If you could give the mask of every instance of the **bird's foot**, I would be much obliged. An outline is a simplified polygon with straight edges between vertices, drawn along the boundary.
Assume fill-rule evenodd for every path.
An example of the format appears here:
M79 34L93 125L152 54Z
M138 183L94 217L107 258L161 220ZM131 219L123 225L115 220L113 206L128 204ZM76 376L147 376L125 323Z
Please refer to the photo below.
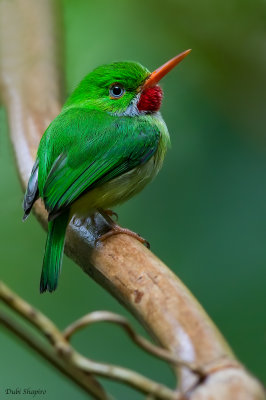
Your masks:
M143 238L138 234L126 228L123 228L117 224L113 223L112 226L111 230L101 236L97 239L96 238L96 243L99 241L103 242L104 241L108 238L114 235L121 234L126 234L132 237L133 237L139 241L143 244L146 245L147 248L150 248L150 244L147 240Z
M111 229L106 233L100 236L95 242L96 243L99 241L103 242L105 240L110 237L114 235L120 234L120 233L129 235L130 236L135 238L143 244L148 248L150 248L150 245L148 241L143 238L138 234L126 228L123 228L117 224L117 223L112 220L111 216L114 215L118 218L118 215L111 210L110 209L104 210L100 208L98 210L103 217L105 218L109 225Z
M104 209L106 210L101 210L100 212L105 214L109 216L110 217L116 216L115 217L117 222L118 220L118 214L112 210L110 209Z

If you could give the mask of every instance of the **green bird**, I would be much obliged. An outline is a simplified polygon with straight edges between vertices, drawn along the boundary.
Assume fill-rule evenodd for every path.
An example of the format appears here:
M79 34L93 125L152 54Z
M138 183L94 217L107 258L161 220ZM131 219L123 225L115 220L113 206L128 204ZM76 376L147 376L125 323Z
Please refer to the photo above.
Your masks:
M187 50L169 61L152 73L137 62L116 62L98 67L85 77L66 101L61 112L50 124L42 137L24 198L24 214L23 221L27 218L35 201L41 197L48 212L48 231L40 283L40 292L53 291L57 288L62 260L66 228L73 215L84 218L90 216L98 210L103 211L125 201L140 191L155 177L162 165L165 154L170 142L168 131L159 111L162 99L162 90L157 83L191 51ZM100 238L104 241L108 236L122 232L134 236L143 242L145 241L133 232L120 227L113 221L111 230Z

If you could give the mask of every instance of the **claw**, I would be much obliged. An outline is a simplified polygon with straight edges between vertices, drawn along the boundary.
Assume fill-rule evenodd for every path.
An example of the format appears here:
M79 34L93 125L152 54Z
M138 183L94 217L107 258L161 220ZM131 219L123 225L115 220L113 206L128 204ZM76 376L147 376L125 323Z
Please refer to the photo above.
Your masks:
M104 213L111 217L115 216L117 222L118 220L118 214L112 210L110 209L106 209L105 208Z
M110 209L104 210L100 208L98 210L108 222L111 229L106 233L101 236L95 240L95 244L100 241L104 242L103 241L112 236L118 234L123 233L135 238L143 244L149 249L150 249L150 243L138 234L126 228L121 227L112 220L110 216L115 215L118 219L118 215Z

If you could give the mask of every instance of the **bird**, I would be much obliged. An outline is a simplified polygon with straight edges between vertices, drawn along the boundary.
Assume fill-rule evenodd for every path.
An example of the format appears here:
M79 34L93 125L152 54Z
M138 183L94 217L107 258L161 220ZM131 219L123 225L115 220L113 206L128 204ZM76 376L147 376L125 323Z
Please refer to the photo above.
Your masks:
M67 225L74 216L84 218L93 215L97 210L103 213L107 210L105 215L111 213L110 208L124 202L142 190L157 174L161 167L167 150L170 145L170 138L167 127L160 113L163 94L158 82L190 53L190 49L177 55L151 73L139 63L131 61L115 62L99 66L86 75L66 101L60 113L50 124L44 133L40 141L35 162L32 169L25 194L23 204L24 213L23 220L27 219L36 200L40 197L48 213L48 229L40 282L40 292L53 292L57 288L61 267ZM102 241L113 234L125 233L135 237L144 244L145 240L135 233L119 226L112 220L112 229L101 237Z

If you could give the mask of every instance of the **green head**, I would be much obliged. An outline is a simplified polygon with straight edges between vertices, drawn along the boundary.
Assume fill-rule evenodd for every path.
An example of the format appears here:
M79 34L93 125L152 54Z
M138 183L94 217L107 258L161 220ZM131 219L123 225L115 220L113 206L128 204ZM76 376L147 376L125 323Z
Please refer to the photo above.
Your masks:
M66 102L64 108L68 108L74 106L84 107L101 111L117 115L123 115L134 116L140 114L157 112L160 108L162 97L162 90L157 84L161 78L183 59L189 53L186 51L168 62L158 69L151 73L139 63L127 61L125 62L116 62L98 67L86 76L80 83Z
M149 71L138 63L127 61L129 62L116 62L106 65L100 66L87 75L80 83L68 100L65 106L74 105L79 105L111 113L124 113L137 95L141 86L150 74Z

